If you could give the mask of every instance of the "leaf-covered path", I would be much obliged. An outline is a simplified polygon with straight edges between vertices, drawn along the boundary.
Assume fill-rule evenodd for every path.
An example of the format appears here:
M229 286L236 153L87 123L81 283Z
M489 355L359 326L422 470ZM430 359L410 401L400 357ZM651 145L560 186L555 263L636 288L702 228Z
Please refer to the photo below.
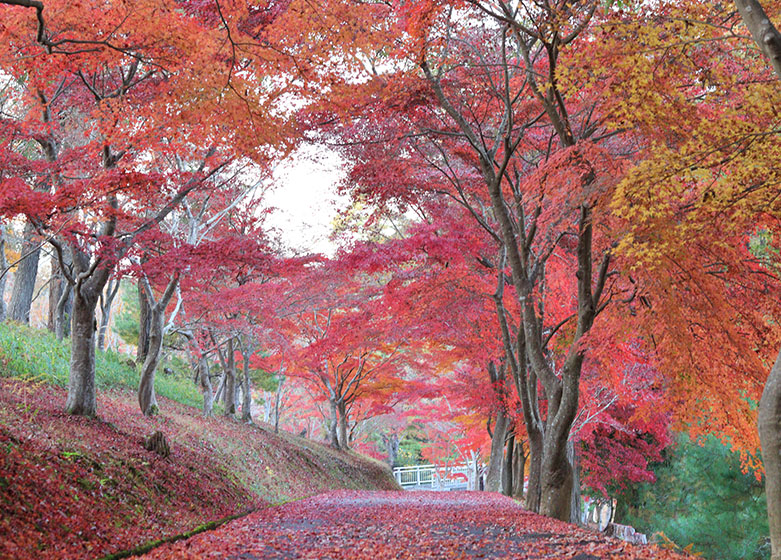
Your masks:
M651 546L636 546L567 524L527 512L511 499L489 493L385 492L339 491L261 511L185 541L164 546L143 557L147 559L183 559L220 558L238 560L295 559L303 558L372 560L379 559L547 559L569 558L579 560L614 559L678 559L687 557Z

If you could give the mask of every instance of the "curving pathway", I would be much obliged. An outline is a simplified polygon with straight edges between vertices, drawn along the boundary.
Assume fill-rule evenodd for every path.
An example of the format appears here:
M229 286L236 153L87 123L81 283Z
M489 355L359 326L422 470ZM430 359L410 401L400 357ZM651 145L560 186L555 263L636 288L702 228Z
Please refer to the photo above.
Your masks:
M527 512L511 499L495 494L471 492L375 492L338 491L316 497L266 509L190 539L161 547L142 557L146 559L218 559L245 560L298 559L344 559L367 560L394 559L561 559L584 560L611 559L681 559L689 557L651 546L636 546L567 524Z

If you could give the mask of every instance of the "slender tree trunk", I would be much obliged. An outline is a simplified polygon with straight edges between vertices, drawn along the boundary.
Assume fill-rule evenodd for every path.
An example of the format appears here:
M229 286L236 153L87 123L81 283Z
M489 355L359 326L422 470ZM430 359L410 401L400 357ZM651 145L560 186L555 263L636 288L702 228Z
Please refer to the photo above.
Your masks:
M537 429L529 429L527 425L527 429L529 440L529 477L525 502L525 506L527 510L538 513L540 511L541 493L541 481L543 446L543 436L541 431Z
M98 298L96 292L83 287L75 291L72 314L70 375L66 405L66 412L70 414L92 417L96 416L95 357L95 312Z
M285 376L279 376L278 384L275 396L274 415L274 428L275 434L279 434L279 427L281 412L281 399L283 391L283 387L285 380Z
M383 436L385 442L387 453L387 461L390 467L392 468L396 466L398 458L399 440L398 434L396 432L392 432L387 435Z
M246 423L252 423L251 407L252 403L250 379L250 368L249 359L252 352L245 351L243 358L243 394L242 413L241 420Z
M503 470L502 473L502 493L507 496L513 496L514 469L513 471L514 463L515 436L512 431L507 439Z
M32 301L38 269L40 254L40 244L36 241L34 227L28 222L24 229L21 255L26 257L18 263L14 280L8 314L11 319L20 323L29 324Z
M154 385L156 372L162 353L164 317L164 307L157 305L153 305L150 310L149 317L149 326L148 347L145 360L142 366L138 394L138 400L142 413L147 416L151 416L160 412L156 397Z
M5 253L5 232L4 227L0 224L0 302L0 322L5 321L6 317L5 292L7 277L7 269L8 265Z
M339 449L338 428L338 412L336 398L334 397L329 398L330 419L329 426L329 444L335 449Z
M338 404L339 421L338 424L338 433L339 447L344 450L349 449L348 432L347 428L348 422L347 408L344 400L340 400Z
M54 322L56 339L62 341L69 333L68 325L70 324L69 318L72 314L73 298L73 290L71 285L67 282L63 282L62 289L55 310Z
M59 263L59 259L56 254L50 258L51 266L51 274L49 286L48 305L47 329L52 332L56 332L56 324L57 306L63 289L66 283L66 281L61 272Z
M760 402L758 423L762 454L765 471L765 483L769 525L772 550L772 560L781 560L781 352L780 352L766 382Z
M485 490L491 492L499 492L501 489L502 477L503 457L505 438L508 426L507 416L504 410L500 410L497 414L491 442L491 453L489 459L488 469L486 477Z
M513 488L512 494L514 498L521 500L524 495L525 468L526 464L526 458L523 439L518 438L515 445L513 473L514 473Z
M149 347L150 311L151 302L148 301L143 283L144 278L138 280L137 284L139 307L139 330L137 348L136 363L142 363L145 361Z
M97 345L100 352L105 350L106 335L108 330L112 305L120 285L119 279L113 278L109 283L103 295L100 300L101 318L98 333Z
M232 337L227 344L227 350L225 374L225 386L223 392L223 402L225 410L224 415L233 417L236 413L235 389L236 379L236 375L234 349L234 342Z
M198 373L200 386L203 394L204 405L203 406L203 415L206 417L213 417L213 404L214 400L212 390L208 360L205 355L201 355L198 362Z
M244 388L242 378L239 374L237 368L234 368L234 400L233 398L234 405L234 409L238 414L238 403L241 403Z
M55 334L59 341L70 334L71 315L73 303L73 291L72 287L66 278L60 264L59 257L55 256L52 260L52 277L50 285L49 304L49 318L50 328ZM72 266L72 262L69 252L65 246L63 249L63 258L66 267Z
M178 284L179 278L178 272L168 283L159 300L156 300L148 279L144 276L140 279L144 290L145 297L149 306L148 313L149 322L148 345L146 356L142 366L138 394L138 400L142 413L147 416L151 416L159 412L154 386L156 371L162 355L164 336L164 325L166 309ZM108 308L110 306L109 299L113 299L113 294L106 298ZM113 292L113 287L110 283L108 293Z
M217 402L221 401L223 397L223 393L225 385L226 378L225 370L227 369L221 359L222 370L224 371L220 377L218 386L213 399Z

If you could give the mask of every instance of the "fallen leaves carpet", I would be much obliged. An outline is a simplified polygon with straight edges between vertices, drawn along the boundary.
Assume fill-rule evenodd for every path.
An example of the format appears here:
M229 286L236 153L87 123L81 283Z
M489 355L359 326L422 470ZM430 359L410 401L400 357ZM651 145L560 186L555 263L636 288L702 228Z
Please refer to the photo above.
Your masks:
M638 546L525 511L517 502L496 494L469 492L389 492L337 491L258 512L187 540L163 546L142 557L146 560L215 558L235 560L300 559L344 559L367 560L390 559L562 559L585 560L612 559L681 559L689 557L654 546Z

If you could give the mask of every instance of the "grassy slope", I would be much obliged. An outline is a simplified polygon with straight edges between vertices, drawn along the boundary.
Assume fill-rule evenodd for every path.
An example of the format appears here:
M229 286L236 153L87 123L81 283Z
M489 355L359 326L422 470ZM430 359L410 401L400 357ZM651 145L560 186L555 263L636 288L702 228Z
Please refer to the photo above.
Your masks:
M199 410L163 396L174 397L189 404L199 402L199 394L186 382L161 378L160 395L161 416L149 419L140 415L135 399L136 373L121 364L118 355L102 354L98 360L99 419L71 418L62 412L66 396L67 350L45 333L0 324L0 558L94 558L146 542L188 531L202 524L256 506L296 499L334 488L392 489L396 486L385 467L370 459L350 453L339 453L314 442L286 434L275 435L264 426L249 426L223 418L203 419ZM172 455L165 460L142 448L143 437L158 429L165 433L171 445Z

